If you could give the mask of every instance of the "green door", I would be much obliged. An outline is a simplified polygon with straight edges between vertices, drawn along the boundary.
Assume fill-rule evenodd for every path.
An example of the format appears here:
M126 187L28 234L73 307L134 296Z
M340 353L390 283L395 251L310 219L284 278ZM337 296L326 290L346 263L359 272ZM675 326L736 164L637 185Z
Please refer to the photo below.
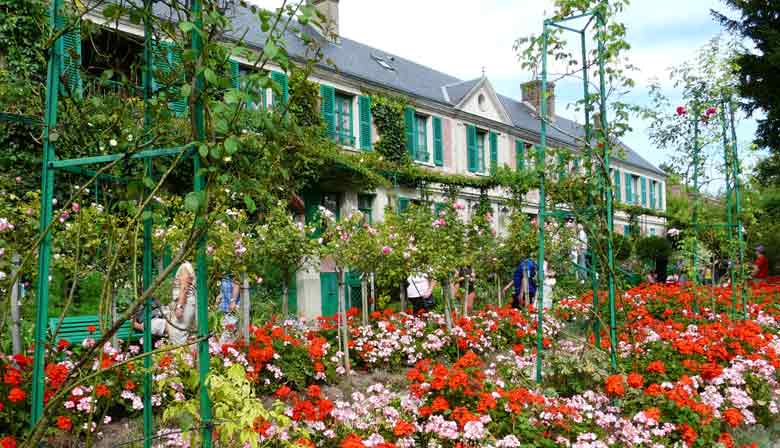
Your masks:
M294 273L289 283L288 292L288 303L289 311L291 315L297 315L297 281L296 276Z
M320 272L321 286L321 294L322 316L329 317L335 315L338 310L338 287L337 274L334 272Z
M361 273L356 271L354 272L348 272L346 275L345 287L347 294L347 308L356 307L362 310L362 302Z

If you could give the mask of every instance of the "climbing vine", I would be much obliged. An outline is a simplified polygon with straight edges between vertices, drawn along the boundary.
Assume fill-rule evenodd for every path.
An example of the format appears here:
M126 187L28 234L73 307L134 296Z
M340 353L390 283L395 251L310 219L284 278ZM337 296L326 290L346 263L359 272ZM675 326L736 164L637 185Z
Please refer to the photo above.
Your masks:
M379 140L375 145L376 151L389 161L399 164L405 164L409 162L409 158L406 149L406 144L404 114L404 110L407 104L403 98L393 96L393 97L377 94L371 94L371 105L372 117L377 128Z

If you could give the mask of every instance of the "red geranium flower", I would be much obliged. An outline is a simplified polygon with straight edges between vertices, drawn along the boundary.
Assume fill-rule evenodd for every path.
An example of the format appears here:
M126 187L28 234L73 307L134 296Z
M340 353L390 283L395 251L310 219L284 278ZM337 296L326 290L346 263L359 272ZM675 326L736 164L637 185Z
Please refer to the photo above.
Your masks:
M689 425L684 423L677 426L678 431L680 431L682 439L690 446L694 444L697 438L697 432Z
M91 325L87 326L87 331L90 333L94 333L96 331L96 327L94 325Z
M648 372L653 373L664 374L665 372L665 366L663 362L659 360L657 360L648 364L647 369Z
M63 351L69 347L71 345L70 342L64 339L60 339L58 342L57 346L59 351Z
M69 417L63 416L58 416L56 421L56 425L60 430L67 431L67 432L71 431L72 427L73 426L72 421Z
M275 391L275 396L281 399L285 399L291 392L291 390L288 386L284 385L280 387Z
M13 387L9 392L8 396L8 400L13 403L22 402L26 400L27 395L25 391L17 387Z
M729 433L725 432L721 433L718 439L718 443L722 444L723 445L727 448L734 448L734 443L733 439Z
M366 448L362 441L360 437L354 434L350 434L344 439L342 441L340 445L341 448Z
M735 428L739 426L744 420L742 413L738 409L734 408L729 408L723 412L724 419L731 427Z
M393 430L394 435L398 437L404 437L410 435L414 432L414 426L411 424L403 420L399 420L396 424Z
M605 392L609 395L618 396L622 396L625 392L624 381L622 375L611 375L606 379L605 388Z
M637 373L630 373L627 377L627 382L630 387L635 388L640 388L643 386L644 382L644 378L641 374Z
M15 368L8 366L3 378L5 384L12 386L17 386L21 384L22 380L22 375L20 371Z
M16 448L17 444L15 438L12 436L6 436L1 439L0 440L0 448Z

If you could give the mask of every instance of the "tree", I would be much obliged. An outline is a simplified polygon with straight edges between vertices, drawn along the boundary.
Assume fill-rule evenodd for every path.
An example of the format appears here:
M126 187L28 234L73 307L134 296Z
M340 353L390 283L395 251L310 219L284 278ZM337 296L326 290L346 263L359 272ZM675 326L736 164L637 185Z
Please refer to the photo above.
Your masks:
M780 81L780 73L777 69L780 64L780 24L780 1L774 0L760 2L740 0L723 0L726 5L742 15L737 19L732 19L720 12L712 10L713 16L728 30L738 36L752 41L751 48L743 46L733 60L737 64L736 73L739 78L738 92L743 99L742 107L749 115L760 109L766 113L766 117L757 120L758 124L755 141L758 146L780 151L780 90L776 89Z

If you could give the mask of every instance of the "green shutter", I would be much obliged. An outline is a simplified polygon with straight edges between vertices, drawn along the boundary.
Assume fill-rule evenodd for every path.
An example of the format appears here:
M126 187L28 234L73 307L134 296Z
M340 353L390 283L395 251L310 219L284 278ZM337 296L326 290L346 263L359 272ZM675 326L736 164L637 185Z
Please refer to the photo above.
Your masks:
M489 137L490 163L490 167L491 173L495 173L498 165L498 135L494 132L490 132Z
M659 186L657 196L658 194L658 209L663 210L663 203L665 191L662 184L659 181Z
M620 171L615 169L614 174L614 196L615 200L619 202L620 201L622 200L622 194Z
M625 173L624 178L625 178L626 188L626 203L631 204L635 201L634 200L632 188L632 175L629 173Z
M520 140L515 140L515 146L516 168L518 170L523 170L525 167L525 156L524 152L525 146L524 142Z
M398 212L401 213L405 212L409 207L410 202L409 198L399 197L398 202Z
M468 171L473 173L478 171L477 142L477 136L476 127L473 125L467 125L467 159Z
M182 83L185 82L185 75L183 69L182 53L181 49L171 42L167 44L170 67L172 72ZM169 102L169 106L176 116L184 116L186 111L189 99L180 96L180 89L177 84L174 90L169 93L169 98L172 97L177 98Z
M358 101L359 109L359 126L360 148L364 150L371 150L372 148L371 104L371 98L368 96L360 96Z
M283 73L274 71L271 75L272 81L276 83L278 87L279 92L274 88L273 101L274 106L279 106L288 102L289 98L288 76ZM281 98L278 97L281 93Z
M640 178L641 192L641 202L642 206L646 206L647 204L647 180L644 176Z
M412 159L413 159L416 153L415 123L415 110L411 107L407 106L404 111L405 123L406 145L407 152Z
M231 87L235 89L241 89L240 74L240 67L237 61L231 59L229 62L229 66L231 81Z
M432 117L433 137L433 152L434 164L437 166L443 166L444 162L443 157L443 141L442 122L440 117Z
M338 283L337 274L334 272L320 272L321 286L321 299L322 315L328 317L333 316L338 311Z
M654 180L650 180L649 182L650 186L649 193L649 205L651 209L656 207L655 192L655 186L656 182Z
M67 96L68 92L72 92L75 97L81 97L82 91L81 66L82 62L80 22L76 22L72 29L63 34L61 41L62 46L61 73L66 81L62 89L62 93ZM64 18L60 16L61 23L60 26L64 26Z
M326 125L327 133L328 137L335 140L336 136L335 125L335 116L334 112L335 104L335 89L331 86L321 85L321 111L323 119Z

